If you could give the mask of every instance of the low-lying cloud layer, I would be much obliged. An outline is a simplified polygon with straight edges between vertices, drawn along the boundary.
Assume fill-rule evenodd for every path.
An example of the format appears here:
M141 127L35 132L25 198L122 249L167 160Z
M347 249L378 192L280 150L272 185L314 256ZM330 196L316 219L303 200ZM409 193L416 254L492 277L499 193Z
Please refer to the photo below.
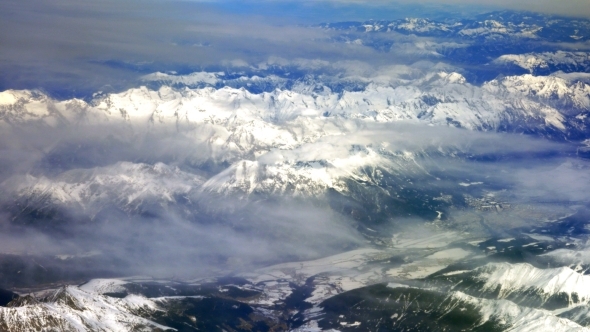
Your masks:
M589 165L584 161L566 159L573 151L568 145L519 135L474 132L469 130L402 123L380 124L349 121L338 125L341 131L292 148L264 151L252 161L259 166L253 174L247 169L233 173L244 162L234 158L225 166L211 164L213 150L207 148L211 129L204 125L188 127L145 127L148 131L140 135L140 124L133 130L121 124L80 124L53 128L26 123L2 132L2 192L2 252L77 256L97 252L108 261L119 263L116 269L120 274L139 273L162 276L192 276L243 270L275 262L316 258L363 245L362 228L375 226L395 231L397 224L404 225L401 212L394 209L388 220L376 225L356 215L356 207L375 214L379 207L354 201L366 195L370 201L374 190L383 192L374 195L404 195L403 186L421 194L436 191L436 195L480 194L487 191L506 190L517 198L513 201L534 206L538 202L589 201L586 180ZM265 196L276 176L299 188L303 194L293 196L289 190ZM345 194L356 187L341 190L338 183L366 180L367 188ZM380 172L393 175L390 189L378 180ZM319 185L316 195L306 196L306 187ZM328 200L328 193L335 189L345 195ZM312 121L329 122L342 120L318 117ZM397 189L395 181L409 181ZM230 177L220 176L226 166ZM456 215L444 215L451 222ZM225 186L238 190L219 190ZM248 182L257 187L244 187ZM468 188L460 183L474 184ZM428 219L415 222L432 222Z
M374 26L357 29L308 26L310 20L290 16L287 24L281 20L288 5L282 2L255 2L279 11L244 14L227 3L143 1L119 2L40 1L5 1L0 12L0 89L41 88L51 92L11 91L0 95L0 253L49 255L66 261L78 257L100 257L110 273L195 276L246 270L266 264L315 258L366 245L376 236L366 236L369 229L393 231L413 223L433 223L482 236L556 217L588 202L588 161L577 157L573 141L584 139L588 86L561 76L539 77L520 75L498 76L497 53L483 54L474 41L487 42L489 33L456 39L392 31L370 34ZM512 36L492 21L490 29L514 46L513 38L526 38L536 50L536 36ZM354 15L346 11L359 4L333 1L327 6L341 10L336 18ZM497 215L496 200L524 207ZM461 66L467 57L480 54L486 66ZM369 4L359 17L392 3ZM555 101L553 87L565 97ZM550 11L549 5L539 2L539 10ZM310 9L327 4L303 3ZM450 61L447 54L464 56ZM151 86L127 90L140 84ZM491 43L490 50L503 49ZM69 96L85 97L86 102Z

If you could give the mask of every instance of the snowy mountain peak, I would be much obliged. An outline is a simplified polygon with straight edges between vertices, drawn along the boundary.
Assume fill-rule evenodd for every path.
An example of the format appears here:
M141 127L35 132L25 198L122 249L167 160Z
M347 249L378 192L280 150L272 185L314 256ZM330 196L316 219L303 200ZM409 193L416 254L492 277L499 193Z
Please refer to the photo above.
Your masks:
M40 301L23 303L17 307L0 307L0 327L8 327L10 331L54 330L65 331L93 331L114 332L127 330L150 331L155 329L170 330L166 327L136 315L139 311L152 312L159 310L158 304L151 300L137 295L129 295L125 298L119 299L87 292L75 286L67 286L56 290L51 294Z
M584 275L575 271L568 267L564 267L545 269L540 269L525 263L516 264L502 263L489 263L483 267L479 268L474 271L478 279L485 282L484 289L491 290L499 289L499 297L504 298L512 293L523 292L530 290L541 292L543 297L548 298L555 295L565 294L569 297L571 305L590 302L590 276Z

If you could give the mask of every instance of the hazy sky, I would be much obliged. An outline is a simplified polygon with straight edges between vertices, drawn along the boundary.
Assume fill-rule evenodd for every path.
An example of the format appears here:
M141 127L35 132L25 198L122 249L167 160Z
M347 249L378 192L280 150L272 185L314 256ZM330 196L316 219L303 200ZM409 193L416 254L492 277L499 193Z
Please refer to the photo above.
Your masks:
M377 62L388 57L367 47L344 46L326 42L330 37L329 32L306 28L308 24L349 20L396 19L407 17L426 17L431 18L467 16L504 7L575 15L590 16L590 4L582 0L551 1L547 0L510 1L504 0L489 2L464 0L420 1L355 1L333 0L305 1L274 1L270 0L222 1L131 0L122 2L109 0L95 1L56 0L51 2L38 0L4 0L0 5L0 90L42 88L57 96L67 97L91 95L96 90L118 90L135 85L137 77L150 72L171 70L187 72L196 71L225 61L244 60L250 63L263 61L270 56L334 60L359 59L370 59Z
M521 0L517 1L509 0L497 0L493 1L471 0L399 0L395 1L381 0L371 1L369 5L367 1L353 0L322 0L329 2L343 4L361 4L364 6L373 6L377 7L390 6L394 6L399 3L423 4L429 6L452 5L458 5L477 6L481 8L498 8L534 11L562 15L566 15L590 17L590 2L586 0L565 0L561 1L549 0Z
M496 6L503 7L510 9L537 11L547 13L563 15L568 15L590 17L590 2L586 0L564 0L560 1L550 0L521 0L517 1L507 0L483 1L477 0L441 0L437 1L433 0L424 0L418 2L429 3L438 3L461 4L475 5L488 4Z

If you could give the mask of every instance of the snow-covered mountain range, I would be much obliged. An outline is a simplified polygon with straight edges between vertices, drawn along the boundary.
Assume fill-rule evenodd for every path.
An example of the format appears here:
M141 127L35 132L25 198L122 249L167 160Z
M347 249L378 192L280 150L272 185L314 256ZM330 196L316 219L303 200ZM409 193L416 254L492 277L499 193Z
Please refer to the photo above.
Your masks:
M536 39L558 41L578 41L587 39L590 26L587 20L581 20L573 21L563 17L545 15L534 13L502 11L478 15L474 18L447 17L443 19L409 18L394 20L373 20L362 22L325 23L318 26L325 29L356 31L368 33L385 33L394 32L427 36L434 36L457 37L492 41L499 38L522 39Z
M256 325L258 329L278 328L284 330L303 331L373 329L386 324L395 328L434 328L432 317L436 317L436 326L454 330L523 331L587 331L589 325L586 288L587 275L567 268L541 269L525 263L492 263L470 270L457 270L454 264L481 260L481 251L476 247L461 249L441 242L440 233L430 237L421 237L414 232L399 234L394 247L378 249L359 249L316 260L275 265L228 278L196 280L185 282L138 277L122 279L95 279L78 286L69 286L18 297L0 311L0 324L26 330L32 324L48 329L111 331L133 328L141 330L178 330L182 325L193 328L211 328L216 324L236 328L245 324ZM406 277L391 283L390 273L398 263L408 267ZM530 304L537 296L544 300L555 299L549 309ZM447 239L458 241L473 239L469 234L448 234ZM393 261L405 256L404 260L393 264L393 269L384 268L383 260ZM422 270L423 278L409 277L410 273ZM346 309L349 304L364 303L352 310ZM288 312L295 313L289 321L285 319ZM507 244L515 239L498 239ZM476 287L473 281L481 283L482 287Z
M136 131L146 131L149 125L193 126L202 124L226 127L234 140L244 139L249 127L264 128L265 136L252 136L260 144L277 146L288 146L310 138L304 134L326 122L333 123L330 117L378 122L393 122L402 120L435 125L449 125L475 130L516 131L516 127L523 127L532 132L559 132L561 137L579 134L584 131L576 126L589 105L589 86L585 83L552 76L512 76L490 81L481 86L470 85L460 73L434 72L414 80L398 80L394 82L372 82L360 91L331 92L330 87L301 85L292 90L279 90L256 94L244 89L247 85L237 88L172 89L164 86L156 90L141 88L99 97L87 103L81 100L56 101L43 94L29 91L4 91L1 98L3 125L35 123L51 126L84 124L127 123ZM186 78L162 74L154 77L161 82L182 83ZM303 136L283 133L286 126L304 129ZM244 78L245 83L253 78Z
M490 81L480 86L469 84L460 73L433 72L414 79L397 80L397 84L375 80L359 91L332 92L329 87L298 83L296 89L254 93L244 88L213 88L223 75L200 73L186 77L161 74L144 78L177 84L175 88L162 86L156 90L143 87L122 92L98 96L89 102L77 99L58 101L38 92L9 90L0 94L1 124L7 131L43 131L43 168L61 168L64 172L56 176L25 174L5 180L2 185L9 201L18 200L22 211L36 210L40 206L76 207L93 218L103 209L114 207L127 214L165 209L213 195L280 195L321 198L332 192L378 210L385 200L389 207L399 205L393 202L407 188L415 188L412 181L421 178L438 179L431 171L440 171L436 159L476 153L466 142L452 137L469 131L527 133L559 140L587 137L587 110L590 103L590 85L553 76L510 76ZM89 149L66 143L57 132L71 132L74 137L89 135L104 142L106 136L115 143L102 144L87 161L83 159ZM450 134L437 133L431 138L406 140L414 125L418 131L423 125L451 129ZM120 148L126 156L125 162L109 165L109 155ZM154 159L165 158L182 167L151 164ZM200 88L177 87L187 82L191 85L212 85ZM105 164L101 168L86 169L88 163ZM432 202L431 213L445 201ZM73 146L77 160L69 161ZM259 79L244 77L243 82ZM436 197L434 186L430 200Z
M41 330L86 331L117 331L130 330L143 331L168 330L165 326L153 322L136 314L143 312L150 312L159 310L157 303L144 297L133 295L120 299L109 297L86 291L74 286L65 286L38 300L31 296L15 301L11 306L0 308L0 327L7 331L31 331L32 327Z
M590 68L590 55L586 52L574 52L559 51L555 52L532 53L524 54L509 54L501 56L493 61L499 64L514 65L527 70L532 74L539 75L548 74L553 72L562 71L568 73L577 73L582 74L587 73Z

